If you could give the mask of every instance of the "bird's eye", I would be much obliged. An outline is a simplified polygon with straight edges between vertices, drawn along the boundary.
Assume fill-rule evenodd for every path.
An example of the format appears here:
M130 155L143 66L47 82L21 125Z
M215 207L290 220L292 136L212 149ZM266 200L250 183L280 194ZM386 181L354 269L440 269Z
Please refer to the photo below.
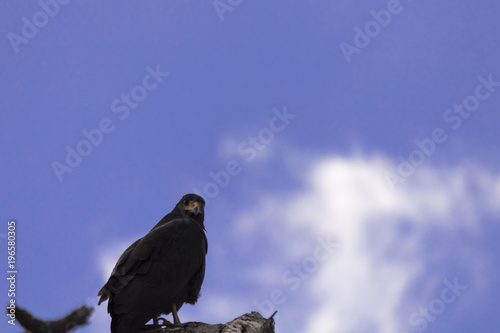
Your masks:
M190 200L184 199L183 202L184 205L188 205L189 201Z

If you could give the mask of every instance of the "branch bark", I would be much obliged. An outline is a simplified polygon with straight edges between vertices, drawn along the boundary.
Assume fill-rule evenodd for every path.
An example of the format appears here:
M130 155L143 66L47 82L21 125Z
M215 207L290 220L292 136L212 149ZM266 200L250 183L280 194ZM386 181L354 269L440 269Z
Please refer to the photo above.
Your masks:
M144 329L140 330L140 333L244 333L275 333L274 326L275 323L273 318L276 312L267 319L263 317L257 312L251 312L238 317L231 321L225 324L208 324L200 322L189 322L179 325L175 325L168 323L164 327L160 327L151 325L147 325Z
M275 313L267 319L263 317L257 312L252 312L240 316L225 324L208 324L200 322L188 322L177 326L167 322L163 326L147 325L137 333L244 333L275 333L274 326L274 317ZM56 320L44 321L33 316L28 310L16 307L16 320L26 329L28 333L67 333L80 326L88 324L88 320L94 309L86 306L82 306L66 316ZM7 309L8 314L10 309Z

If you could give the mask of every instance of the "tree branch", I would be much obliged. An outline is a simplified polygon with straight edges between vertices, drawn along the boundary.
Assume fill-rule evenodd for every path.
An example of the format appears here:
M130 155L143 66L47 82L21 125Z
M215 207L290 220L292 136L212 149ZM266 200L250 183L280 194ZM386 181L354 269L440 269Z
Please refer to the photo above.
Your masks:
M160 326L156 325L147 325L137 333L244 333L274 333L274 317L275 313L267 319L263 317L257 312L251 312L238 317L231 321L225 324L208 324L200 322L189 322L179 325L174 325L166 321L164 325ZM28 311L22 308L16 307L15 318L29 333L67 333L80 326L88 324L88 320L94 309L86 306L82 306L66 316L57 320L45 321L39 319L35 317ZM9 313L9 308L6 312Z
M27 309L16 307L15 318L19 323L22 326L30 333L67 333L79 326L82 326L88 324L88 319L94 309L86 306L81 306L80 308L76 309L66 316L57 320L47 321L43 321L33 316ZM8 308L6 313L10 313Z
M200 322L189 322L179 325L175 325L167 323L164 328L152 325L147 325L144 329L140 329L140 333L244 333L274 333L274 320L273 318L276 312L268 319L265 318L257 312L252 312L243 315L225 324L208 324Z

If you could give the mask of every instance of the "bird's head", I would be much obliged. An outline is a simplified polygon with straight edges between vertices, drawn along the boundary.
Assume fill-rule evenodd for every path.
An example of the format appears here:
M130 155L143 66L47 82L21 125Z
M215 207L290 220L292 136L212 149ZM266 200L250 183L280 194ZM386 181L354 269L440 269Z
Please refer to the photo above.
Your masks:
M203 219L204 215L205 202L202 197L195 194L185 194L182 198L177 205L177 207L181 212L181 213L195 218L199 218Z

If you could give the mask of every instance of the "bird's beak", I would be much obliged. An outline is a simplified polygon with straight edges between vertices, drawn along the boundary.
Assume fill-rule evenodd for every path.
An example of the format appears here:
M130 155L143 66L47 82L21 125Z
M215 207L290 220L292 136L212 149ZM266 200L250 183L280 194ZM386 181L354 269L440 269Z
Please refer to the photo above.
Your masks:
M193 204L194 208L193 206L192 211L194 215L198 215L199 211L200 213L200 208L199 203L195 202Z

